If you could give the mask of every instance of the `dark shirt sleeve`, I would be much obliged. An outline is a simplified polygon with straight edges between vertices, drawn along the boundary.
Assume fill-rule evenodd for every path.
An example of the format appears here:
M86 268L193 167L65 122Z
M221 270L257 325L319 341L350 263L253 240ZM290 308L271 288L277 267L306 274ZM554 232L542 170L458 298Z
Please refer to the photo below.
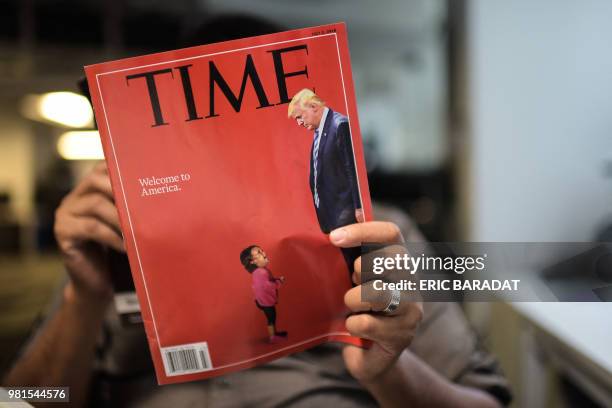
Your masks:
M351 137L348 122L343 122L338 127L336 140L338 144L338 149L340 153L343 166L346 177L349 182L351 189L354 207L355 209L359 209L362 207L360 198L358 185L357 181L355 163Z

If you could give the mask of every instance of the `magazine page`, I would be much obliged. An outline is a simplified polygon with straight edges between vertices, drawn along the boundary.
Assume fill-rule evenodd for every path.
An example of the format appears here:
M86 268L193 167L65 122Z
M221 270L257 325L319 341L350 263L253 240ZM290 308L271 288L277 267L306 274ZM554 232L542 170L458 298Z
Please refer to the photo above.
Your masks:
M351 285L350 268L360 249L339 249L330 244L328 233L340 226L371 219L371 207L352 80L345 24L334 24L126 59L85 67L124 236L126 248L159 384L196 380L251 367L331 340L361 345L361 340L350 336L343 325L347 312L342 298Z

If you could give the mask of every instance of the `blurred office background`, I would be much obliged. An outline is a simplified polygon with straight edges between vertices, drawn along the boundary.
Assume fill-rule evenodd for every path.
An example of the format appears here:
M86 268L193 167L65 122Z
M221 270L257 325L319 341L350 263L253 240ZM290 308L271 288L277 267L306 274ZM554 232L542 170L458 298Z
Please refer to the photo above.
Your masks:
M289 29L340 21L347 22L358 104L373 200L398 206L412 217L430 241L591 241L604 236L612 223L612 55L609 44L612 33L612 3L602 1L389 0L380 3L364 0L293 2L278 0L114 0L0 0L0 311L0 370L6 367L63 274L52 234L54 209L91 163L99 144L92 130L92 116L79 98L65 92L78 92L77 82L87 64L175 48L185 34L220 13L243 13L264 17ZM612 363L584 345L576 346L524 310L501 304L468 304L465 309L483 338L498 355L516 391L515 406L553 406L612 403ZM544 330L564 355L566 347L596 369L571 373L556 358L541 351ZM526 370L537 373L540 382L525 381ZM604 324L593 317L592 325Z

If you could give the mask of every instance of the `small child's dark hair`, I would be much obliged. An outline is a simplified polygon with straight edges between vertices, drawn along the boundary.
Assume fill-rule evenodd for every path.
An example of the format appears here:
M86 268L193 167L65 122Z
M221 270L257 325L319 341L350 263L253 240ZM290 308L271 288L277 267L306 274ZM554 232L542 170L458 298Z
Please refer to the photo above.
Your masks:
M249 273L252 273L256 268L257 270L257 266L251 263L252 259L252 254L251 256L252 249L258 247L258 245L251 245L241 251L240 256L240 260L242 264Z

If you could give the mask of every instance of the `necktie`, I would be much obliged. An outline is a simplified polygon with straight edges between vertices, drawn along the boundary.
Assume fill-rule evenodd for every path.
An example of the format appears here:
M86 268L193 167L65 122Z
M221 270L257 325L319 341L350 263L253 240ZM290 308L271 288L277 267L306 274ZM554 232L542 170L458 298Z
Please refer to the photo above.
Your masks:
M318 129L315 131L313 151L313 156L314 178L314 198L315 206L319 209L319 198L317 190L317 177L318 157L318 153L320 141L320 134Z

